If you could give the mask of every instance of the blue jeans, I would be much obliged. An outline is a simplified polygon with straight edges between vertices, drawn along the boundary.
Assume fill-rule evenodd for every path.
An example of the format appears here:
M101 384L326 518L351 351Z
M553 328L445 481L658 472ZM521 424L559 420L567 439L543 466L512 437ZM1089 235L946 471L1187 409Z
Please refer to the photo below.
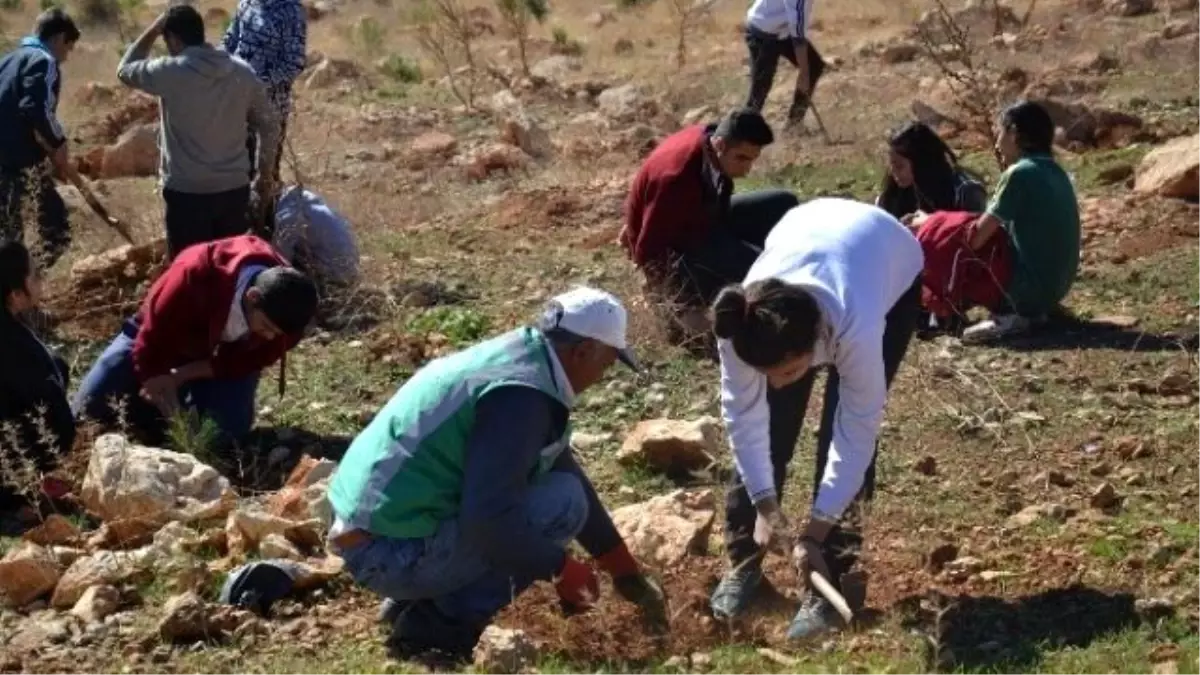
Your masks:
M95 422L107 430L129 431L146 444L161 445L166 441L167 421L155 407L140 396L140 386L133 370L132 353L137 327L131 321L127 323L100 356L82 381L72 403L74 416ZM245 436L254 424L255 400L259 373L244 378L198 380L179 388L179 399L181 404L212 420L221 432L222 441L236 441ZM122 416L128 429L120 429Z
M382 596L396 600L430 600L446 618L471 626L482 626L533 583L534 578L499 571L490 567L478 552L461 540L458 522L444 521L434 535L423 538L406 539L377 537L339 552L355 581ZM529 488L525 505L528 522L546 537L567 546L584 526L588 516L587 496L579 480L568 473L550 472Z

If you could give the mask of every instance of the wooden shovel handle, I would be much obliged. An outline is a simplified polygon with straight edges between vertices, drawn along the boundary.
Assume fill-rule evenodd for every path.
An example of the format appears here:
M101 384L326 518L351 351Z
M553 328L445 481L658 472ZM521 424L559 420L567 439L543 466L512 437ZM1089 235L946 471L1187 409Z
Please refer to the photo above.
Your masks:
M832 584L828 579L818 571L812 570L809 575L810 581L815 589L823 595L834 607L846 622L849 623L853 620L853 612L845 598Z

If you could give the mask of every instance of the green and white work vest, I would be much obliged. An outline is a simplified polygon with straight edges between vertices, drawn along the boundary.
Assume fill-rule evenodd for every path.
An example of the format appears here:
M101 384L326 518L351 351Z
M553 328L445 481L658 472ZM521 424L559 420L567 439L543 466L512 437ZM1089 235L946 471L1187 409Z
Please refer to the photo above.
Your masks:
M517 385L535 388L570 408L569 386L557 379L550 346L540 331L526 326L428 363L403 385L352 443L332 478L329 493L333 512L351 529L364 529L376 535L399 538L418 538L433 535L441 522L457 517L461 500L466 446L474 424L475 408L480 398L495 387ZM570 441L569 421L562 436L543 449L532 476L547 472Z

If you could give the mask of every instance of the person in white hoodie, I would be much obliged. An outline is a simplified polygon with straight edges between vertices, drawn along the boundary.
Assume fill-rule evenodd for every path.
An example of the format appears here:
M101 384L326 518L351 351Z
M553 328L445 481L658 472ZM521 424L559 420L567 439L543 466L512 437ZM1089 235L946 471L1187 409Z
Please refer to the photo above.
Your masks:
M123 84L160 97L160 122L161 176L169 259L190 245L243 234L249 229L250 185L250 156L246 140L249 133L258 131L261 151L257 153L258 172L254 188L260 197L274 199L274 156L278 145L279 121L268 102L266 88L248 63L206 43L203 18L193 6L183 4L170 7L130 47L118 65L117 76ZM147 59L151 47L161 34L170 56Z
M744 29L750 64L750 86L746 107L761 112L771 90L780 57L785 58L797 67L797 78L785 129L801 127L811 105L811 95L827 64L808 38L808 28L811 21L813 0L755 0L747 12Z
M790 210L765 239L765 247L742 284L725 288L712 305L721 366L722 410L737 469L726 502L725 544L733 567L716 588L710 604L718 618L730 619L746 608L762 578L761 561L766 552L792 543L799 563L824 572L836 588L856 562L862 542L860 505L872 497L877 439L889 387L917 327L923 254L916 238L897 219L875 206L845 199L820 198ZM804 527L792 528L779 506L783 488L813 386L816 369L829 366L816 454L812 510ZM840 618L824 598L810 590L789 629L789 638L802 639L839 627Z

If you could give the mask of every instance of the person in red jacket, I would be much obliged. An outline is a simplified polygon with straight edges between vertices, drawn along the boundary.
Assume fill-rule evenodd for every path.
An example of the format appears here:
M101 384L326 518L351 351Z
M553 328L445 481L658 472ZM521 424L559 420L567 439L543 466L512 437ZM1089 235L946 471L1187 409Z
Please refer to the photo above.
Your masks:
M137 314L123 324L122 329L86 375L72 403L76 417L100 424L106 430L127 430L144 443L160 446L165 440L168 421L182 409L192 409L217 425L223 441L236 441L249 432L254 418L256 390L261 371L278 361L301 340L314 315L318 297L314 281L291 267L266 241L251 235L241 235L189 247L180 253L152 285Z
M758 255L768 232L799 200L786 190L766 190L733 195L733 180L747 175L763 149L775 140L770 126L758 111L743 108L729 113L718 125L692 125L664 139L647 158L633 180L625 205L626 221L619 240L635 264L644 272L650 288L676 307L688 330L705 329L693 324L697 317L686 318L690 309L702 313L722 287L742 279Z
M929 214L917 214L910 226L921 245L924 256L921 302L924 310L917 333L923 340L942 333L958 335L964 327L967 311L974 307L984 307L991 311L998 311L1005 303L1005 290L1012 279L1012 256L1008 240L1003 237L994 237L978 250L972 249L969 242L981 213L968 211L937 211Z

